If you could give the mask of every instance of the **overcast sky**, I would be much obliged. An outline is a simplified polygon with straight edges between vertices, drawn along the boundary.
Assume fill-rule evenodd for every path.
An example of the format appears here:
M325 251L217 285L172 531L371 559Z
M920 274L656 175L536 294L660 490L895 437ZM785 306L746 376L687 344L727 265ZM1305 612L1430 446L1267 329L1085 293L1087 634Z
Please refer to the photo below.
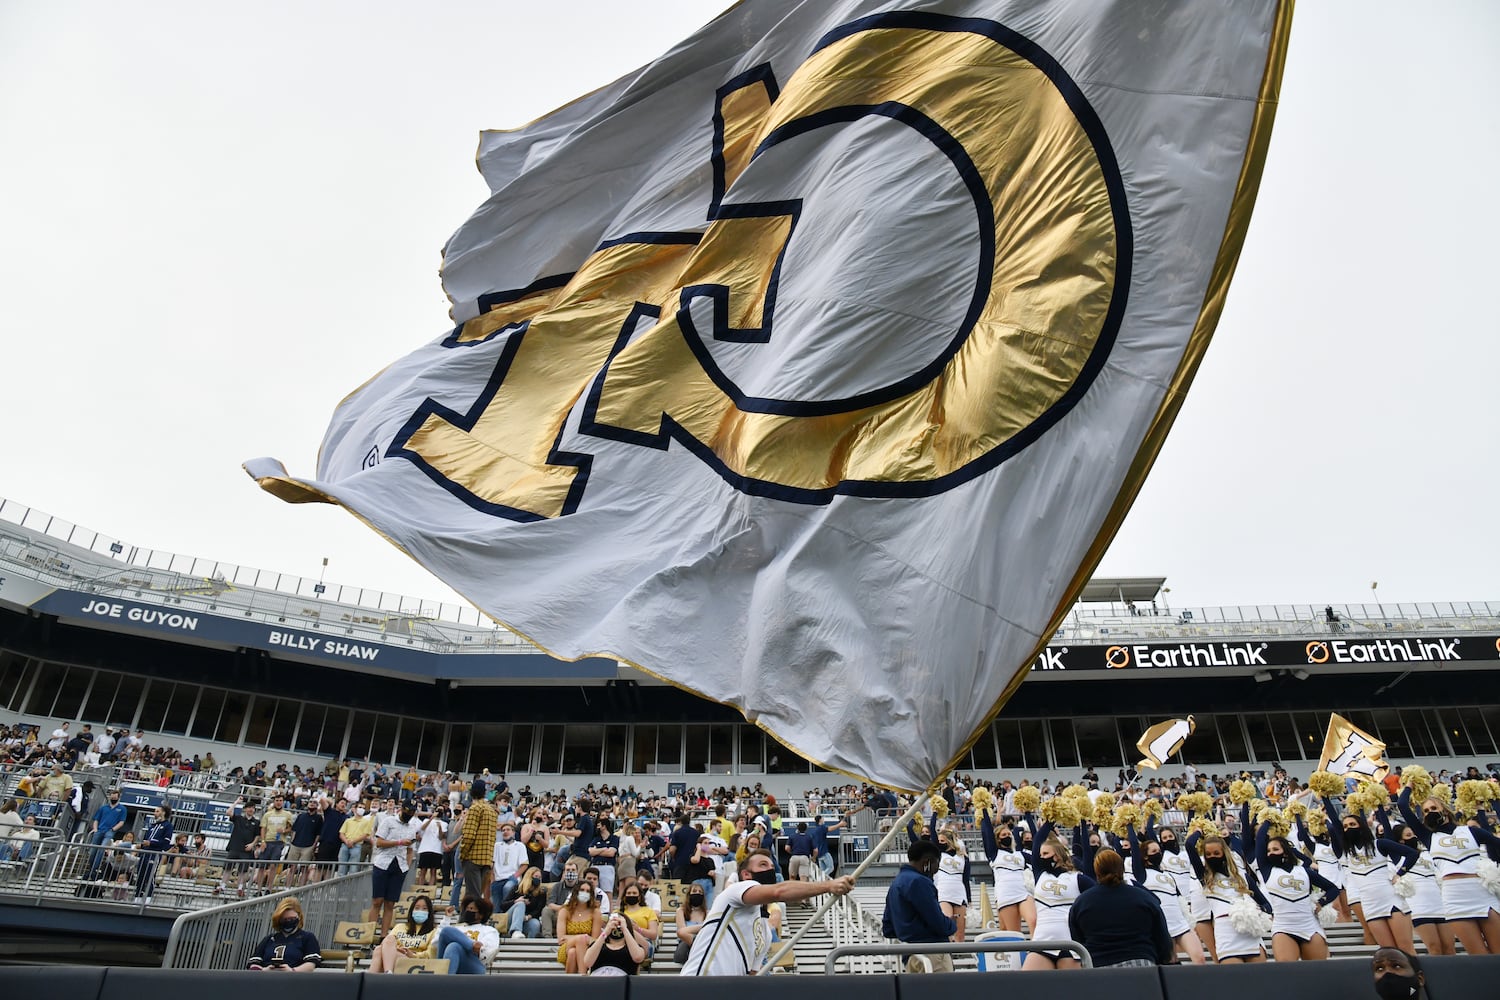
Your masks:
M349 515L331 506L287 506L260 491L239 468L245 458L270 454L308 475L333 406L374 372L445 330L447 303L437 277L440 247L488 193L472 162L480 129L515 127L647 61L718 13L724 0L566 3L93 3L0 1L0 421L0 495L140 545L316 577L328 556L328 580L453 601L452 592ZM1500 600L1500 535L1494 521L1500 482L1500 325L1492 302L1500 205L1495 179L1500 156L1500 4L1304 0L1297 12L1270 158L1244 254L1216 338L1160 459L1099 573L1167 576L1173 605L1366 601L1378 579L1380 601Z

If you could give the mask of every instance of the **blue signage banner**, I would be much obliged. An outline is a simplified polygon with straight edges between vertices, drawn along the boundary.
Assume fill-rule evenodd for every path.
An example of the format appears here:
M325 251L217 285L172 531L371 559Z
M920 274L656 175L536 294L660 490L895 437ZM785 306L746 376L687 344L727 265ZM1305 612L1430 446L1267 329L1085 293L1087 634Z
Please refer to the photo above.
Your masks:
M363 666L426 679L550 680L561 679L613 679L618 672L615 660L595 657L573 662L559 660L542 653L440 653L262 621L58 589L32 604L33 609L94 628L137 632L189 641L261 649L275 657L312 660L338 666Z

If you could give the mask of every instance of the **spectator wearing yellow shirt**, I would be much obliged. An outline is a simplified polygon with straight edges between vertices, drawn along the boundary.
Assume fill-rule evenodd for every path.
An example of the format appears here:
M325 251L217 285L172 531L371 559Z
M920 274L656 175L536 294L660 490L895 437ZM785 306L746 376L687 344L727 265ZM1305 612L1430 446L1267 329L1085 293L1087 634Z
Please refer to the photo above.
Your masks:
M361 801L354 811L353 815L342 824L339 834L341 845L338 858L340 865L338 873L342 875L353 873L353 863L363 860L363 851L373 832L374 820L369 811L367 801Z
M415 790L420 779L419 775L415 769L409 769L402 778L401 787L401 798L402 802L410 802L414 797Z

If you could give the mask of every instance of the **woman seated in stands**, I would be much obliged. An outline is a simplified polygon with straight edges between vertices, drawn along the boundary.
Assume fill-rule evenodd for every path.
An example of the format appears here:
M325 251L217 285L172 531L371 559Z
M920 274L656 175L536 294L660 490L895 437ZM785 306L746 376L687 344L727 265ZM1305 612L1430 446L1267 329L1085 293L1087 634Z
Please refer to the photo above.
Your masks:
M708 914L703 887L693 884L688 890L686 898L678 907L674 915L677 942L672 960L680 965L688 960L693 939L706 921Z
M637 925L622 913L614 913L605 925L605 932L593 940L581 957L580 971L587 975L637 975L641 963L647 958L646 948L639 938Z
M548 901L548 886L543 882L541 869L537 867L527 867L515 892L507 902L506 917L511 938L535 938L540 935L541 918Z
M405 923L394 928L373 952L369 971L373 973L393 973L399 957L428 958L435 955L434 942L438 929L431 898L421 894L412 900Z
M557 913L556 920L559 943L557 959L569 974L581 972L583 955L593 941L600 935L603 923L599 900L589 880L580 879L569 894L566 901Z
M484 975L500 946L499 932L488 922L493 912L490 900L484 896L469 897L464 900L458 923L440 929L432 943L436 956L449 962L450 974Z
M304 913L300 901L290 896L278 905L271 918L273 932L261 941L250 958L247 967L254 971L275 971L308 972L316 970L321 961L319 944L315 936L303 927Z

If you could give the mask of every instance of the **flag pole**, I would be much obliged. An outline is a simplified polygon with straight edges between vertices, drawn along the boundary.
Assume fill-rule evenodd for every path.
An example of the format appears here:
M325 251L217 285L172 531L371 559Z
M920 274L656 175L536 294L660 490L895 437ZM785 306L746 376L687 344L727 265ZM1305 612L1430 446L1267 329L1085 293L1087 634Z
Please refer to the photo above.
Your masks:
M943 780L940 776L930 788L917 797L911 807L898 819L894 821L884 837L869 851L865 858L849 876L856 881L896 838L897 834L907 826L936 792ZM818 908L791 937L781 942L779 948L771 954L761 971L774 969L786 954L790 953L796 944L839 898L831 893L824 893L825 898Z

